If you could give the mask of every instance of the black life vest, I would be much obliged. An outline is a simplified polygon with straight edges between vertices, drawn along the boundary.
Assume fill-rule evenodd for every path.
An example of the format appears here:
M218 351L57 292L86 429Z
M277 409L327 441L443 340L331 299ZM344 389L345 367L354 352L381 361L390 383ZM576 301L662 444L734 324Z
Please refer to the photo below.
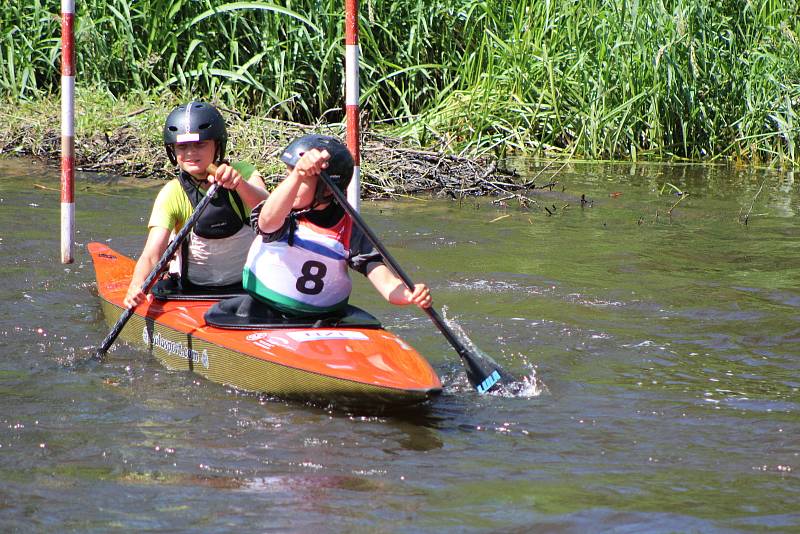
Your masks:
M234 236L246 223L246 212L242 199L233 191L222 189L210 203L197 221L193 230L198 236L208 239L219 239ZM205 195L205 190L200 189L196 181L188 173L181 171L179 177L180 183L194 209Z
M220 189L197 220L192 232L203 239L224 239L235 235L245 226L247 214L243 201L236 192L225 189ZM184 171L180 171L178 179L194 210L207 191L200 188L197 181L190 175ZM182 243L181 249L180 276L183 284L188 284L189 248L189 238Z

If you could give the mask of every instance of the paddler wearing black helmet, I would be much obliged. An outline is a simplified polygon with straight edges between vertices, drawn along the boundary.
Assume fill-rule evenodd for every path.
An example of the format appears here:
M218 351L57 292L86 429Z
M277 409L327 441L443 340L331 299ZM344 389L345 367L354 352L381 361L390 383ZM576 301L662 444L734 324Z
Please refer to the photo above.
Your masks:
M289 144L280 156L281 161L291 168L295 167L303 155L312 149L323 150L329 154L325 169L332 181L341 191L346 191L352 178L354 169L354 160L348 148L335 137L317 134L310 134L301 137ZM327 187L322 181L318 179L315 191L314 199L317 204L322 204L326 199L329 203L332 196L330 192L326 192Z
M380 255L344 210L334 201L331 193L319 178L320 172L326 172L337 187L345 191L353 176L354 160L347 147L336 137L309 133L289 144L279 157L287 166L287 176L251 214L251 224L258 235L250 249L243 273L243 285L252 297L288 315L301 316L321 316L338 312L346 306L352 289L348 268L364 274L387 301L399 305L415 304L421 307L431 306L431 296L426 284L417 284L414 291L407 290L401 279L385 266Z
M249 211L267 196L263 179L253 165L243 162L228 163L225 159L228 136L224 118L216 107L206 102L192 101L178 106L170 112L165 121L162 132L164 147L170 162L177 167L177 176L162 187L154 203L148 225L147 241L136 265L124 302L127 307L138 305L145 300L142 284L167 248L172 235L176 234L189 218L211 184L217 182L221 189L202 213L170 267L177 293L188 288L241 288L241 269L253 237L249 222ZM210 174L208 170L211 164L216 164L216 170Z
M220 163L224 160L228 136L225 120L215 106L204 102L193 101L189 103L177 106L166 118L163 130L163 142L169 159L174 166L178 164L175 152L175 146L194 142L215 141L214 163Z

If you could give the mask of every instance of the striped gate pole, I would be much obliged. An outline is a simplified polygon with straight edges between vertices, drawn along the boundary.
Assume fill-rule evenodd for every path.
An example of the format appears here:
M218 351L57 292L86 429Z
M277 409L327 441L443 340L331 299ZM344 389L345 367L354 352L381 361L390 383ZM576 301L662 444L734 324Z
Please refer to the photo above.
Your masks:
M348 203L358 212L360 208L360 143L359 106L359 61L358 26L358 0L345 0L345 37L346 52L345 57L346 89L346 124L347 130L346 137L347 145L354 159L355 164L353 176L347 192Z
M72 263L74 259L72 249L75 235L74 214L74 103L75 73L74 26L75 0L61 0L61 36L62 40L61 83L61 259L62 263Z

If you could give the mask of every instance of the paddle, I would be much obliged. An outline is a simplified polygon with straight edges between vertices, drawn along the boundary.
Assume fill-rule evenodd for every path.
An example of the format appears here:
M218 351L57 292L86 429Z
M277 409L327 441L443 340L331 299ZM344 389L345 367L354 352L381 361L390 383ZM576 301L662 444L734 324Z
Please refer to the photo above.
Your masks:
M423 309L439 330L458 353L464 363L469 381L476 388L479 393L485 393L504 382L516 382L515 378L500 367L492 358L476 349L472 351L461 342L432 306ZM375 248L379 251L388 267L399 277L411 292L414 288L414 284L353 207L349 204L344 194L331 180L326 171L322 171L319 176L332 192L336 200L364 233Z
M158 277L165 268L172 257L193 228L204 210L214 197L219 186L216 182L209 187L205 196L197 205L192 214L169 245L142 285L142 292L147 293L155 283ZM95 353L94 358L100 360L108 350L120 333L132 315L136 306L132 306L125 310ZM216 173L217 165L211 163L206 170L210 174Z

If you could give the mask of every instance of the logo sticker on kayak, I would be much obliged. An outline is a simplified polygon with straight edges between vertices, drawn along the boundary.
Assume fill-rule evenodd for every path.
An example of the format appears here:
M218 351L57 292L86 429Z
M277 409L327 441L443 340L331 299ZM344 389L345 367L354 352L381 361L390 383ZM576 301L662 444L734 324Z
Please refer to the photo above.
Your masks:
M145 344L160 348L168 353L196 364L201 364L205 369L209 369L208 351L204 350L201 352L191 349L182 343L170 340L162 336L157 332L151 337L146 326L143 330L143 340Z
M290 342L284 338L268 332L259 332L247 335L245 339L255 345L260 347L268 352L274 347L280 345L285 346L289 346Z
M356 331L330 330L322 330L314 329L316 330L287 332L286 335L297 342L312 341L327 339L368 340L369 338L364 333Z
M285 339L271 332L257 332L252 334L247 335L245 339L248 341L254 342L259 341L264 339L268 339L279 344L288 345L289 342Z

